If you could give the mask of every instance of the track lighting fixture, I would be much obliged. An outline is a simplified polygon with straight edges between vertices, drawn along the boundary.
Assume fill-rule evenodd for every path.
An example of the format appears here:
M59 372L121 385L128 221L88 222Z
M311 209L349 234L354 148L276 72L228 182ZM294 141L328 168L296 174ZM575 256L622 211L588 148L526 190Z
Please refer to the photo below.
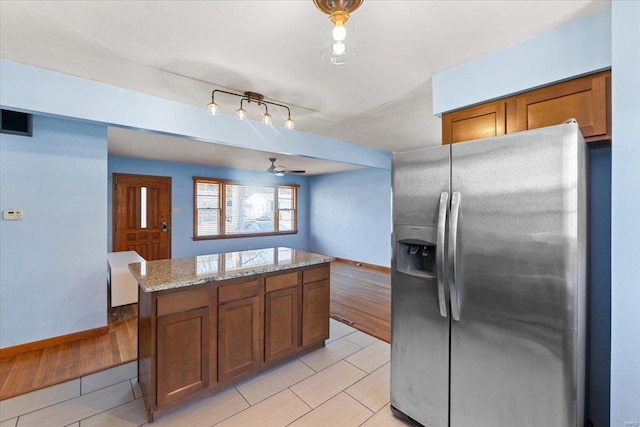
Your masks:
M262 117L262 123L266 125L272 125L272 117L269 113L268 109L268 105L278 106L287 110L287 118L285 121L285 128L290 129L294 129L295 124L291 117L290 109L288 106L270 101L265 100L263 95L255 92L248 91L241 94L216 89L212 91L211 97L211 101L207 106L208 111L214 116L220 112L220 105L216 104L214 98L216 93L222 93L239 97L241 98L240 102L240 106L235 112L237 116L240 120L244 120L248 117L248 113L244 108L244 102L251 103L256 103L260 106L264 106L265 111Z

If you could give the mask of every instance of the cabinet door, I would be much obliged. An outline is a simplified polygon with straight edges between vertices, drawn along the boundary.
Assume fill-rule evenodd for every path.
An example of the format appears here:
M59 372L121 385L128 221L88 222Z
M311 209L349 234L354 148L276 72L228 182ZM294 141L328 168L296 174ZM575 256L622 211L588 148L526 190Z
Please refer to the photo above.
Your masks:
M501 100L449 113L443 115L442 122L442 144L449 144L496 136L505 134L506 130L506 102Z
M256 296L218 305L218 381L225 381L253 370L260 366L262 348L260 344L261 337L260 330L261 321L260 316L260 298Z
M298 339L299 335L298 322L298 287L289 288L267 293L265 297L265 362L269 362L276 359L290 355L296 352L299 346Z
M209 351L210 347L209 314L209 308L205 307L184 312L173 314L158 318L157 323L157 345L158 349L157 382L157 398L159 406L177 401L186 396L209 386Z
M329 337L329 319L330 289L329 280L325 279L320 281L303 284L302 323L302 347L323 341Z
M604 72L560 83L516 96L516 124L508 123L508 133L543 127L562 123L568 119L575 118L586 141L598 141L611 139L610 102L610 71Z

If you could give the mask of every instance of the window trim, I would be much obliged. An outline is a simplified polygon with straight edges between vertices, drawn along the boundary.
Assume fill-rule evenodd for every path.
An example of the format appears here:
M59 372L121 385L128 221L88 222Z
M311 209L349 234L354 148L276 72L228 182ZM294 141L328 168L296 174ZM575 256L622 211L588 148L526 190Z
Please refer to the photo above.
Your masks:
M231 180L194 176L193 179L193 234L192 238L194 241L205 240L212 240L253 237L283 235L292 235L298 233L298 209L297 205L299 184L272 184L240 182ZM244 233L226 234L226 192L226 185L252 186L270 188L274 188L274 230L279 226L278 188L289 188L293 189L293 195L292 199L293 207L293 229L289 231L279 231L252 233ZM219 185L218 194L219 194L218 207L220 214L220 219L219 234L214 235L198 236L198 210L197 203L198 199L197 188L198 183L202 182Z

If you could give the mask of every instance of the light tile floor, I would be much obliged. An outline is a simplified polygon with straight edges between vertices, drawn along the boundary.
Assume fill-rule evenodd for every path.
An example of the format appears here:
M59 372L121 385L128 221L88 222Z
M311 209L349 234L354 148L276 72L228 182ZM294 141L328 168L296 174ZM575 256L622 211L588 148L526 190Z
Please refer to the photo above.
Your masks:
M407 425L392 416L389 407L389 344L361 332L349 326L331 319L330 336L324 347L281 365L208 398L202 399L163 417L147 426L144 406L136 376L136 363L133 362L20 396L0 401L0 427L127 427L131 426L162 427L335 427L402 427Z

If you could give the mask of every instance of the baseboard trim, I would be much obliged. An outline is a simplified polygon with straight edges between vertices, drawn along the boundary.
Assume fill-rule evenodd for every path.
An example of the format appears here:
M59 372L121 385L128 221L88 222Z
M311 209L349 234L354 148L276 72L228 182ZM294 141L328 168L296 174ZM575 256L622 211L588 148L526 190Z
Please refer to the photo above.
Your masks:
M8 357L34 350L38 350L56 345L63 344L89 338L101 336L108 333L108 326L102 327L50 338L42 340L4 348L0 349L0 358Z
M335 257L335 261L345 263L353 266L370 268L375 270L390 274L392 270L388 267L380 266L366 263L347 259Z

